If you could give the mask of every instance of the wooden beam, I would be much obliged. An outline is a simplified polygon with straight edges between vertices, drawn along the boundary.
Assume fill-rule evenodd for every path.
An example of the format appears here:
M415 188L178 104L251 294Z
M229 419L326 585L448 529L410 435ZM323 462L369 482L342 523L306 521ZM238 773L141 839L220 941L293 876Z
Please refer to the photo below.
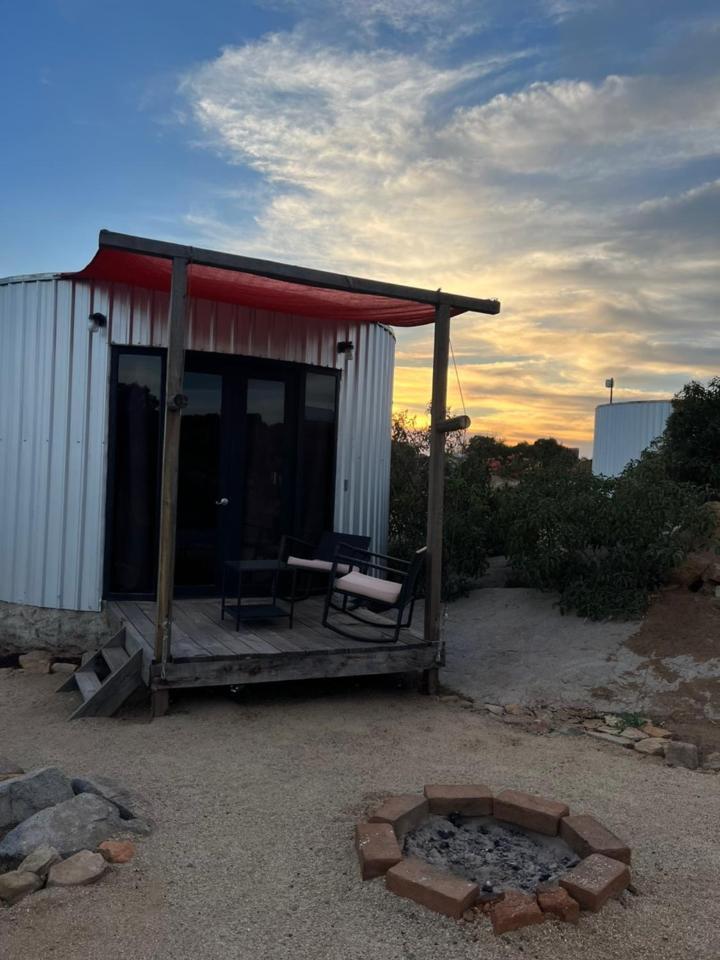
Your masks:
M471 421L470 417L466 415L460 415L443 421L437 424L437 430L442 433L446 433L470 429Z
M437 307L435 321L432 384L431 417L427 518L427 547L425 613L425 640L432 643L439 643L440 637L442 564L443 539L444 468L445 434L440 428L446 420L446 404L449 352L451 307L445 304Z
M157 580L157 608L155 630L154 655L155 661L163 663L172 658L172 603L174 579L178 473L186 330L187 260L178 256L172 260L172 276L169 307L164 428L162 462L160 529Z
M99 237L99 247L116 249L173 260L179 258L192 263L256 275L303 285L363 294L394 298L437 306L448 305L456 312L470 311L494 315L500 313L500 302L493 299L481 299L389 283L226 253L101 230Z

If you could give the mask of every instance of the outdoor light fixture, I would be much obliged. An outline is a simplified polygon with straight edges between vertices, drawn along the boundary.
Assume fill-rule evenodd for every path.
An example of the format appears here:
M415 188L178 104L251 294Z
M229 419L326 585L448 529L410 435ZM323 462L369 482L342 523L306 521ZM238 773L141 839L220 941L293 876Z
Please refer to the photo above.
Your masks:
M107 324L107 317L103 314L99 312L90 313L88 320L88 327L91 333L97 332L101 327L105 327Z
M337 350L338 354L348 354L349 358L353 354L354 346L353 341L339 341L337 344Z
M613 399L614 378L609 378L605 380L605 387L610 390L610 399L609 401L612 405Z

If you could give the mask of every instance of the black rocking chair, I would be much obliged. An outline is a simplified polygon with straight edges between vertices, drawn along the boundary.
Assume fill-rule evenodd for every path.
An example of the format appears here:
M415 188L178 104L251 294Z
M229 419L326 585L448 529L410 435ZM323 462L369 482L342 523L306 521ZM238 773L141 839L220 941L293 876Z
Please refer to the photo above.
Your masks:
M322 580L321 584L315 592L325 592L327 579L333 569L333 563L339 550L346 556L354 558L356 552L365 553L370 543L370 536L325 531L321 536L320 541L316 544L288 535L282 536L278 558L289 566L297 569L298 573L306 574L304 592L293 599L298 600L307 599L312 593L313 579ZM356 559L352 563L342 565L337 569L340 574L349 572L353 568L360 567Z
M409 561L367 551L354 550L352 555L345 553L341 545L336 553L329 580L322 622L324 626L343 636L356 641L381 643L398 642L400 629L410 627L414 609L417 581L425 560L426 547L419 549ZM387 636L360 636L329 621L329 612L333 610L368 626L385 629L379 621L366 619L358 611L362 605L376 613L387 614L395 610L392 641L388 641ZM335 593L343 597L339 606L333 599ZM368 576L367 570L376 571L380 576ZM381 578L391 574L399 579L394 580ZM352 569L344 573L349 564Z

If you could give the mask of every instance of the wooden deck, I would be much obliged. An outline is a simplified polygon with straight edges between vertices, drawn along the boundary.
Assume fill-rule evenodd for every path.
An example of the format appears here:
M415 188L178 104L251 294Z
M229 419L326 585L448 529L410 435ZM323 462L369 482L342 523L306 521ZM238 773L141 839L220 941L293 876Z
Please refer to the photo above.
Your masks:
M401 639L395 644L391 639L391 630L386 630L387 642L364 642L347 639L322 626L322 600L311 598L295 604L295 623L291 629L285 620L242 622L238 632L231 617L220 620L220 599L175 600L173 604L172 660L163 667L153 661L153 642L155 627L155 602L113 601L109 604L110 613L142 642L145 662L145 680L154 692L176 688L369 675L418 671L428 677L438 664L438 644L427 643L415 628L401 631ZM360 626L349 618L340 618L340 622L355 630ZM387 621L376 616L380 636Z

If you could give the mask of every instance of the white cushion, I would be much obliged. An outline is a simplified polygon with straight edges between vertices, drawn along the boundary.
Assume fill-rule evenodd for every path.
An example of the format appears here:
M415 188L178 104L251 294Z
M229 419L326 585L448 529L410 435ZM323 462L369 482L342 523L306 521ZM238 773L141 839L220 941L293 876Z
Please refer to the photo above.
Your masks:
M286 562L289 565L309 570L324 572L330 572L332 568L332 563L327 561L316 559L298 558L293 556L289 556ZM348 565L342 564L338 564L337 569L338 573L348 573L350 569Z
M383 580L356 572L352 572L335 580L335 588L372 599L391 604L395 602L400 594L401 584L391 581Z

